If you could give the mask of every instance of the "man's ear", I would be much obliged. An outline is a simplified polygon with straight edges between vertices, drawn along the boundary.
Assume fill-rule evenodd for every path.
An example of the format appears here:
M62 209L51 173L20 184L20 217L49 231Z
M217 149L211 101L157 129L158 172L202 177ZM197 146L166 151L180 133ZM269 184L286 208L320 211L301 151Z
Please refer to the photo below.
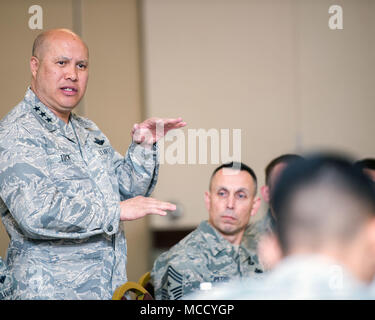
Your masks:
M261 205L261 201L260 197L258 197L253 200L253 205L251 210L250 215L253 216L257 213Z
M210 193L211 192L207 191L205 193L205 203L207 211L210 211L211 202L210 199Z
M35 78L40 64L38 58L34 56L32 56L30 60L30 67L33 78Z
M266 185L265 185L261 187L261 194L264 201L268 203L270 202L270 191L268 186Z

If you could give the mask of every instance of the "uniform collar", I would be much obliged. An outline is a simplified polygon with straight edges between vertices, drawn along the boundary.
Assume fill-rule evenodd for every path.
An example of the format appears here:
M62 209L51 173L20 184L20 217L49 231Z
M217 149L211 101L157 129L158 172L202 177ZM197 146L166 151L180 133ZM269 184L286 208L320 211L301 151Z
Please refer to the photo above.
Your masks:
M73 129L71 125L67 124L53 113L47 106L43 104L34 92L28 87L24 100L31 106L31 112L37 119L41 124L51 132L56 131L60 133L71 141L76 142L75 135ZM69 123L76 124L78 128L82 127L86 129L91 129L92 125L91 122L72 113L70 113ZM79 134L81 141L85 141L87 137L87 132L85 133L78 130L77 134Z
M43 126L47 128L49 131L64 130L66 126L65 122L56 116L48 107L44 105L33 91L28 87L24 100L31 106L31 112Z
M218 255L221 252L225 250L229 255L235 256L238 254L236 248L219 233L207 220L200 223L198 227L202 232L203 236L208 243L208 246L214 256ZM250 253L241 243L238 251L240 254L242 261L252 257Z

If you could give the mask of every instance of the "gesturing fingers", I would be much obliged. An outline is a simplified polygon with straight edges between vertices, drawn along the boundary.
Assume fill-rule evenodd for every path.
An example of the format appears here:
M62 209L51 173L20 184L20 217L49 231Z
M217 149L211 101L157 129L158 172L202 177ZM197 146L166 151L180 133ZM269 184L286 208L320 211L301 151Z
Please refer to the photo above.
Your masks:
M146 120L139 124L134 124L131 131L131 135L133 139L136 143L141 143L152 144L156 142L165 135L168 131L186 126L186 122L182 121L181 117L177 118L150 118Z
M148 198L140 196L135 197L121 202L120 205L121 211L120 215L120 219L124 221L135 220L143 217L146 215L154 214L163 216L167 214L166 210L167 211L171 211L176 210L176 206L174 204L152 198Z
M164 128L168 131L172 129L175 129L180 128L186 126L186 122L182 121L182 119L180 116L179 118L171 119L164 119L163 124L164 122Z

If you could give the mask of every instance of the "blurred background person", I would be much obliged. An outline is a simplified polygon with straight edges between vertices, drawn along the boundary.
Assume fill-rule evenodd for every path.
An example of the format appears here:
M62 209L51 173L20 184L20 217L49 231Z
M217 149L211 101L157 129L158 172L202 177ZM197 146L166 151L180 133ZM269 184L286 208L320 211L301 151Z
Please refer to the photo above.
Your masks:
M272 192L277 179L285 168L288 165L294 161L302 159L301 155L293 154L283 154L272 160L265 168L265 184L260 189L263 200L268 206L267 211L264 217L253 224L249 225L245 232L243 241L245 246L247 246L252 252L256 252L259 256L264 268L268 270L274 265L280 256L279 251L275 245L273 234L275 226L275 218L271 208L269 205Z

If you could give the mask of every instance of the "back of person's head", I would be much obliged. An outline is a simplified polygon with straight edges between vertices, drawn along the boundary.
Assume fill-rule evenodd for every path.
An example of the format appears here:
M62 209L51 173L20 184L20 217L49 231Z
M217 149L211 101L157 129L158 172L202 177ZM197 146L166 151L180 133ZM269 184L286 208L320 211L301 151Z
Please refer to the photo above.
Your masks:
M265 181L266 185L270 187L271 185L271 177L273 169L279 164L283 163L288 165L289 164L296 160L300 160L303 159L300 155L294 154L283 154L274 159L266 166L265 171Z
M351 161L342 156L326 154L312 156L302 161L295 161L293 166L289 166L283 171L276 184L271 199L274 212L277 218L276 230L281 249L284 255L292 254L298 248L307 248L312 252L317 251L329 244L338 244L345 246L357 236L367 222L375 219L375 191L373 182L358 168L352 165Z

